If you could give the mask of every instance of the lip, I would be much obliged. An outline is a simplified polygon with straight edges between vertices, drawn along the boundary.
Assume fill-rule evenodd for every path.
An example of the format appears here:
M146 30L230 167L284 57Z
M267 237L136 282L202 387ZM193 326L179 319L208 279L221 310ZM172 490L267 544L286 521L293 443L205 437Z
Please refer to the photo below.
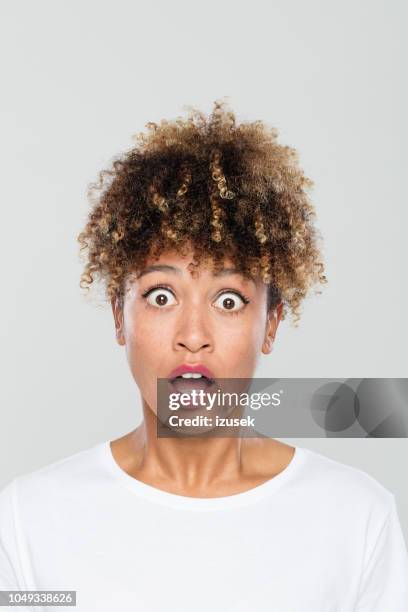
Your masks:
M207 367L202 364L182 364L177 367L168 375L168 379L171 381L185 373L199 373L208 378L209 380L214 381L215 375Z

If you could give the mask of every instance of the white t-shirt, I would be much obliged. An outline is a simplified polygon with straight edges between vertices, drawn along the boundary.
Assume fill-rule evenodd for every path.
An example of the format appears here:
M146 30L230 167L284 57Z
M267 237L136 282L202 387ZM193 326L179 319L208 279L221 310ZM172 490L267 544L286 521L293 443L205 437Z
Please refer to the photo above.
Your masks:
M76 609L82 612L230 612L408 612L408 556L393 494L367 473L299 446L288 467L277 476L248 491L218 498L194 498L165 492L135 479L120 468L112 455L109 440L12 480L0 491L0 590L76 590ZM61 607L24 607L34 611L61 609Z

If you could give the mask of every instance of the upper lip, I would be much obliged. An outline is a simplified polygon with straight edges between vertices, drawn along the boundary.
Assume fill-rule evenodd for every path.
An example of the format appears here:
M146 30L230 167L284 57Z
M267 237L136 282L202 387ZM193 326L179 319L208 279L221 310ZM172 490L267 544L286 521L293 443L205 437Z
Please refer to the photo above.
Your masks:
M168 376L168 379L172 380L181 375L185 373L200 373L204 376L211 380L214 380L215 376L207 367L202 364L182 364L173 370L172 370Z

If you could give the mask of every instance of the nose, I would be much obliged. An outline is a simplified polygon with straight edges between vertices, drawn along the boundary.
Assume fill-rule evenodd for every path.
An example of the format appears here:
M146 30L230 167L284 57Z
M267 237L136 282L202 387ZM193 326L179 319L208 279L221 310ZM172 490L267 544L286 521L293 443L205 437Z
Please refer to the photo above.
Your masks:
M212 349L213 345L212 336L209 326L209 321L202 308L198 304L192 304L182 309L177 322L174 338L174 342L175 350L187 350L194 353L204 350L208 351Z

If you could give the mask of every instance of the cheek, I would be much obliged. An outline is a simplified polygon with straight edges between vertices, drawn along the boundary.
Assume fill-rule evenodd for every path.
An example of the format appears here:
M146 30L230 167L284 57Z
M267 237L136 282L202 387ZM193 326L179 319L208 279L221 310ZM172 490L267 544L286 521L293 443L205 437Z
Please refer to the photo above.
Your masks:
M125 338L126 342L125 347L127 359L132 376L139 389L144 401L156 413L157 393L157 379L158 373L164 371L160 361L168 359L169 333L168 329L160 326L149 324L149 320L142 313L140 317L133 314L131 322L126 325L125 332Z
M222 357L224 357L232 376L244 378L251 375L259 357L264 339L264 330L262 318L254 316L245 320L242 325L233 326L229 326L227 331L226 326L221 326L216 335L216 339L215 352Z
M133 354L139 356L140 360L145 363L153 360L157 367L158 358L162 353L162 351L166 345L166 330L155 327L149 328L148 326L138 325L133 325L131 331L126 334L126 346Z
M131 316L127 315L124 333L125 337L125 347L128 361L133 377L140 388L144 387L147 382L151 380L160 369L160 360L168 351L169 340L168 337L169 331L168 327L161 325L157 325L157 321L147 316L143 310L139 312L135 309L132 310Z

